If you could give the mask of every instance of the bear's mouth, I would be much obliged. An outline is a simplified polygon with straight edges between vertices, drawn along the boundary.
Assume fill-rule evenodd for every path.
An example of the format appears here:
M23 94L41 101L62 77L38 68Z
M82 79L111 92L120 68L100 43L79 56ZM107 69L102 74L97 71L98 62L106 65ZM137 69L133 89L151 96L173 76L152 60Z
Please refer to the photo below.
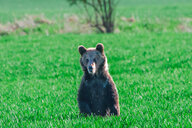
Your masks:
M87 69L90 75L91 74L95 74L96 70L95 64L94 63L92 64L91 65L87 67Z
M89 75L90 74L95 74L95 69L92 69L88 68Z

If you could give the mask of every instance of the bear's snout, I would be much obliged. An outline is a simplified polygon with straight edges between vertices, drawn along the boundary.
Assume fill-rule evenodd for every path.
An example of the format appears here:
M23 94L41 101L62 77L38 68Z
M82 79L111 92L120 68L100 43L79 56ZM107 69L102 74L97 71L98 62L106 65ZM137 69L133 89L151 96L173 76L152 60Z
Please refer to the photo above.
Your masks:
M92 64L88 66L88 71L90 74L94 74L96 71L95 63L92 63Z
M92 72L93 68L92 66L89 66L89 71Z

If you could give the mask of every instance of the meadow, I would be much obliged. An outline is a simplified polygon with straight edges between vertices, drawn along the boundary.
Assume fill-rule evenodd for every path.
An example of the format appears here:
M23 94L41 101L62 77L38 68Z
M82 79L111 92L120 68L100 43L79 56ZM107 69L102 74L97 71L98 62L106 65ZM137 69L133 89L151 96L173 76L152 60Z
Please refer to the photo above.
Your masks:
M52 32L48 36L43 32L31 32L24 35L20 35L16 32L8 35L0 36L0 127L107 127L192 127L192 33L184 30L180 31L175 28L182 23L180 19L192 19L192 2L189 0L169 0L156 1L152 0L122 0L117 9L117 17L123 16L128 17L135 16L136 23L126 23L118 21L121 32L117 34L101 34L93 33L89 34L61 33ZM83 73L80 66L79 61L80 56L78 52L78 46L83 45L86 47L95 47L98 42L104 43L105 49L105 53L108 59L109 67L109 71L115 81L119 95L121 116L117 117L80 117L77 102L77 92ZM54 1L50 0L45 1L17 0L14 2L10 0L0 0L0 23L12 22L17 18L21 18L28 13L30 15L43 13L47 18L60 20L65 13L72 14L82 14L76 7L71 7L63 0ZM192 26L192 21L187 22L187 30ZM43 24L42 29L51 27ZM54 25L49 29L55 29Z

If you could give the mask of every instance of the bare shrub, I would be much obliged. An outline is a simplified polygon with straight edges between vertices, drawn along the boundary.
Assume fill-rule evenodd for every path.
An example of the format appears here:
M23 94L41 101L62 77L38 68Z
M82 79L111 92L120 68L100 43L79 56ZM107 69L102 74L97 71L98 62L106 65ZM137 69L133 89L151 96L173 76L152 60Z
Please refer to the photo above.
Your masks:
M117 4L118 0L66 0L72 5L77 5L82 4L84 9L85 10L87 14L87 18L88 22L90 22L92 26L97 28L100 32L104 33L104 32L108 33L112 33L114 31L115 15L114 17L115 12L115 8ZM91 8L92 10L92 11L90 10Z

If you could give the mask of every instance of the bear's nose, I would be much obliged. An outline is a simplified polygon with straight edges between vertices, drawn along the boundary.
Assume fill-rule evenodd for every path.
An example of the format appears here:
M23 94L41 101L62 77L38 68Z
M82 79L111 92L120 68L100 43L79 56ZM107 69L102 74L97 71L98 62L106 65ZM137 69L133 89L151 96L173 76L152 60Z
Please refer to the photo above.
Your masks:
M89 66L89 71L91 71L92 73L93 67L91 66Z

